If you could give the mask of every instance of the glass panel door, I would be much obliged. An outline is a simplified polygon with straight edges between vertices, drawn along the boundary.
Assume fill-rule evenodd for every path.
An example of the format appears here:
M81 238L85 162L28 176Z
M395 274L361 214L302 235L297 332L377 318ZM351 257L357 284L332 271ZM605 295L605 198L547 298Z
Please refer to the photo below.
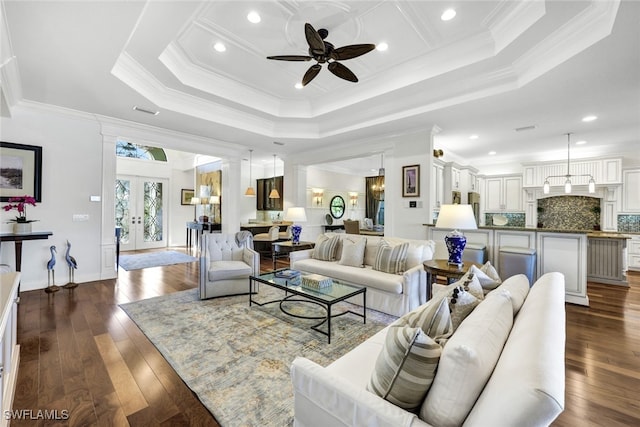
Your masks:
M119 176L116 182L116 194L115 213L116 225L122 227L121 244L121 251L165 247L166 243L166 214L165 209L167 202L167 196L168 183L166 179L126 176Z

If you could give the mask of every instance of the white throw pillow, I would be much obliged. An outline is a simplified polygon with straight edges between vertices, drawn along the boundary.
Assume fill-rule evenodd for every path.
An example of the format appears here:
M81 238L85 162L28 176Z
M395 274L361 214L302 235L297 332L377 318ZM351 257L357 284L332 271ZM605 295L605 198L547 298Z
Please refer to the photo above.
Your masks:
M366 245L366 238L342 238L342 253L339 262L340 265L344 265L364 268L364 256Z
M484 291L477 277L471 271L467 271L459 280L449 286L458 287L462 287L474 296L479 300L484 299Z
M469 272L474 274L478 279L483 289L488 290L492 290L499 286L502 282L497 272L488 260L480 269L474 265L470 266Z
M440 356L443 348L420 329L407 326L390 326L386 336L384 346L377 359L374 371L367 386L368 390L402 408L415 411L419 408L434 378Z
M437 374L420 410L420 418L432 425L446 427L461 426L481 393L496 365L513 324L511 301L504 295L498 295L483 301L466 319L443 348Z

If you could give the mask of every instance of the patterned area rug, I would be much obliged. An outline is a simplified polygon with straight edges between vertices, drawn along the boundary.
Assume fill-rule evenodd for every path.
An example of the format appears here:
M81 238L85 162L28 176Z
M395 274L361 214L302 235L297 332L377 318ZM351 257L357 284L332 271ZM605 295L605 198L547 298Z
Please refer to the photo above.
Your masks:
M195 289L154 298L120 305L158 349L190 388L194 391L222 426L287 426L293 424L293 394L289 370L291 363L296 356L303 356L325 366L347 352L394 320L395 317L371 310L367 310L367 324L362 324L362 318L349 314L332 319L332 343L327 345L327 337L309 328L314 322L288 316L281 312L277 303L259 307L254 305L249 308L247 295L200 301ZM309 303L289 303L286 307L288 311L310 315L321 313L321 308ZM282 291L263 285L255 299L261 302L283 297ZM331 309L334 314L348 308L360 313L361 307L341 302Z
M153 252L130 255L121 255L119 261L119 266L128 271L152 267L169 265L182 263L193 262L197 260L195 257L182 253L174 251L159 251L157 252Z

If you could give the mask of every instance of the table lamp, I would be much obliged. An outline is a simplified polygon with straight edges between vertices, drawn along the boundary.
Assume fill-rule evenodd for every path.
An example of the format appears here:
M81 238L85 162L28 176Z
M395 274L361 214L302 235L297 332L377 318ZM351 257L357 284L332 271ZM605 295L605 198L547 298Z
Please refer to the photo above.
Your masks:
M292 244L299 244L300 240L300 236L302 228L298 223L307 221L305 210L303 207L292 207L287 209L287 213L284 220L293 222L293 225L291 226L292 238Z
M194 205L194 222L198 222L197 211L197 205L200 205L201 203L201 199L198 197L192 197L189 204Z
M450 228L454 230L445 236L445 241L449 254L448 264L460 267L463 265L462 260L463 251L466 245L466 238L459 229L478 229L471 205L465 204L455 204L453 205L442 205L436 223L436 227L441 228Z
M220 203L220 196L211 196L209 199L209 204L212 205L213 205L212 212L212 222L215 223L215 216L216 206L214 205L219 205Z

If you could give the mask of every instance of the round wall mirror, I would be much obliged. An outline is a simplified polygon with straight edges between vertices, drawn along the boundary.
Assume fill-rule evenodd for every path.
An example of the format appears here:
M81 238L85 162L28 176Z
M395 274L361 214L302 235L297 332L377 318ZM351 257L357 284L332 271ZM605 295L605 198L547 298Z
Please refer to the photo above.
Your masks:
M345 201L341 196L337 195L332 198L330 202L330 212L333 217L337 219L341 218L344 214L345 210Z

